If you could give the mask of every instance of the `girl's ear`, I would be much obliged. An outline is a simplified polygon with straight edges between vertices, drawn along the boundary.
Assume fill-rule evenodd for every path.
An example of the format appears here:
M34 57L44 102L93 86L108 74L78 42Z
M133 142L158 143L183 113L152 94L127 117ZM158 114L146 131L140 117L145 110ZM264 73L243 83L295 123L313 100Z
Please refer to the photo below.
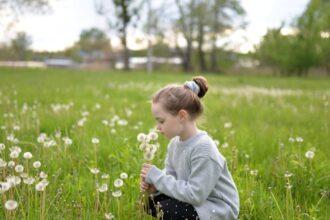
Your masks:
M189 115L188 116L188 112L186 110L182 109L180 110L179 110L178 114L180 121L187 120Z

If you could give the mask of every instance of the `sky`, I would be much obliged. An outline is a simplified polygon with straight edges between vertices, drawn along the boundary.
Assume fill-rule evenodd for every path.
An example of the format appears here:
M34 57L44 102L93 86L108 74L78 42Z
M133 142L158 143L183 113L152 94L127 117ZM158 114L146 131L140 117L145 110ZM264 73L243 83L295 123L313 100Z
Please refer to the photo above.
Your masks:
M6 32L0 27L0 32L5 33L0 35L0 42L3 42L13 37L16 32L21 31L25 31L32 39L32 49L39 51L59 51L71 46L78 40L81 31L93 27L97 27L105 31L108 31L105 19L98 15L95 11L94 0L53 0L52 5L52 11L46 15L30 14L23 15L20 20L13 28ZM310 0L241 0L241 4L246 12L245 20L249 23L245 30L236 31L226 38L220 39L218 43L220 45L227 43L232 48L238 51L247 52L253 50L253 45L258 43L262 37L266 32L268 28L278 27L283 21L288 25L296 17L302 13ZM136 38L144 38L141 32L131 30L128 41L130 49L140 49L146 45L145 40L138 44ZM112 40L114 46L119 45L119 41L112 32L109 36Z

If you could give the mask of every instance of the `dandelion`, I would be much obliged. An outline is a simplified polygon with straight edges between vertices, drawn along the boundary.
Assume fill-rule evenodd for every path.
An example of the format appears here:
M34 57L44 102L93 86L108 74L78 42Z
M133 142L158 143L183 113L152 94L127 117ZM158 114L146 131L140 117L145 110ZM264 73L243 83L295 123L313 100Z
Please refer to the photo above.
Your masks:
M123 186L123 180L121 179L116 179L114 182L114 186L118 188L122 186Z
M289 143L290 141L291 143L295 142L295 139L293 137L289 137L288 141L289 139Z
M6 177L7 184L8 182L10 185L11 186L15 186L20 184L21 182L21 178L17 176L10 176Z
M5 144L1 143L0 144L0 149L1 151L5 149Z
M140 133L139 135L138 133L137 139L139 142L143 142L145 140L146 136L144 133Z
M287 171L286 170L285 175L284 173L285 178L289 178L293 176L293 174Z
M19 153L16 151L12 151L10 154L10 158L14 159L19 157Z
M14 142L15 138L14 134L11 134L7 136L7 140L11 142Z
M250 173L252 176L257 176L258 174L258 170L251 170Z
M72 140L71 139L67 137L63 137L62 140L63 140L65 145L68 146L72 145Z
M6 200L5 207L6 209L10 211L15 210L17 208L18 204L16 201L12 200L8 200L7 202Z
M7 166L7 163L3 160L0 158L0 168L3 168Z
M231 122L227 122L224 124L224 128L231 128L232 127L232 123Z
M11 184L7 182L0 182L0 193L3 193L9 190L11 186Z
M32 185L35 181L35 178L31 177L30 177L23 179L23 182L28 185Z
M311 160L311 158L312 160L315 155L314 151L310 151L310 150L306 152L305 155L306 158Z
M46 141L47 137L48 136L44 133L41 133L37 139L38 144L39 143L42 143Z
M105 124L103 125L108 126L109 124L110 123L106 120L102 120L102 124Z
M154 156L154 153L150 152L148 152L144 154L144 158L146 161L150 161L153 160Z
M298 143L302 143L303 142L303 138L301 137L297 137L296 140Z
M25 152L23 155L24 158L27 159L31 159L32 157L32 153L28 152Z
M48 176L45 172L41 171L39 175L40 177L40 178L44 179L48 177Z
M228 148L229 146L230 145L226 142L222 144L221 147L224 148Z
M14 125L13 128L14 131L19 131L20 130L20 126L18 125Z
M18 173L22 173L24 171L24 167L22 165L19 165L15 166L15 171Z
M153 131L149 133L148 136L150 139L151 140L157 140L158 138L158 134L155 132Z
M7 165L9 165L7 166L11 168L15 166L15 162L13 161L9 161Z
M55 137L59 139L60 137L61 139L61 134L62 136L61 131L60 132L59 130L55 132Z
M40 161L36 161L33 163L33 167L36 169L40 168L41 166L41 162Z
M97 174L101 171L99 169L95 168L90 168L90 172L93 174Z
M105 219L109 220L113 220L114 219L114 215L111 213L105 213Z
M122 119L121 119L117 121L118 125L122 126L126 126L128 123L126 120Z
M93 139L92 137L92 143L95 144L99 144L99 139L94 137Z
M44 183L40 182L35 185L35 189L38 191L44 191L46 187L46 185Z
M292 188L292 185L290 183L286 183L285 188L290 189Z
M119 198L122 194L123 193L119 190L112 192L112 196L116 198Z
M107 184L103 184L98 188L97 189L98 191L102 193L107 191L108 189L108 185Z
M113 134L117 133L116 132L116 129L112 128L110 132Z
M100 177L103 179L108 179L109 178L109 174L104 174Z
M80 114L84 117L87 117L89 114L89 112L87 111L85 111Z
M127 173L124 172L120 174L120 178L123 179L127 179L128 177Z

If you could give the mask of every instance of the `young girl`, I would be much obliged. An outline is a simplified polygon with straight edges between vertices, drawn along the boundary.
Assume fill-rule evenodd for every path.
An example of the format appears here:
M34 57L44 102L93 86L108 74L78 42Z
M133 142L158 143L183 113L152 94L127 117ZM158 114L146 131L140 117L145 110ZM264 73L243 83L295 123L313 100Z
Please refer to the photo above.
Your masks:
M151 193L149 200L149 214L156 216L158 211L160 210L164 219L199 219L203 220L218 219L224 220L231 219L237 219L239 211L239 199L236 187L231 175L228 170L225 158L220 154L214 142L206 132L198 129L196 125L196 119L203 113L203 108L200 100L206 93L208 89L207 82L204 77L199 76L181 86L173 85L169 85L157 92L152 99L152 113L157 122L157 128L161 134L170 140L167 151L165 163L165 168L163 171L151 164L144 164L141 171L141 182L140 186L141 190Z

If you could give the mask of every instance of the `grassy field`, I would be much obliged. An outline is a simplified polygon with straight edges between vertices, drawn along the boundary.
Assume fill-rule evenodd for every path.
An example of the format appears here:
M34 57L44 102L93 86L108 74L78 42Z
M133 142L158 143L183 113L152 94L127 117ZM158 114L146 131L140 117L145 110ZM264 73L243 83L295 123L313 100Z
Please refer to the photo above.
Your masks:
M0 72L0 152L1 192L0 219L98 219L111 218L110 213L117 219L150 219L140 211L139 173L143 159L143 154L138 148L137 135L142 132L146 133L156 125L150 111L150 98L155 91L169 83L182 83L191 78L192 74L157 73L150 75L140 72L123 73L117 72L92 72L68 70L51 70L6 69L2 68ZM330 78L285 78L205 75L209 81L210 89L203 100L205 107L205 114L199 121L199 128L207 131L218 143L220 152L225 156L239 191L241 208L240 219L330 219L330 131ZM159 141L161 147L154 160L155 165L162 167L168 141L160 136ZM124 183L122 187L115 187L113 182L121 177ZM36 168L35 161L41 161L41 168ZM122 173L129 174L127 179Z

